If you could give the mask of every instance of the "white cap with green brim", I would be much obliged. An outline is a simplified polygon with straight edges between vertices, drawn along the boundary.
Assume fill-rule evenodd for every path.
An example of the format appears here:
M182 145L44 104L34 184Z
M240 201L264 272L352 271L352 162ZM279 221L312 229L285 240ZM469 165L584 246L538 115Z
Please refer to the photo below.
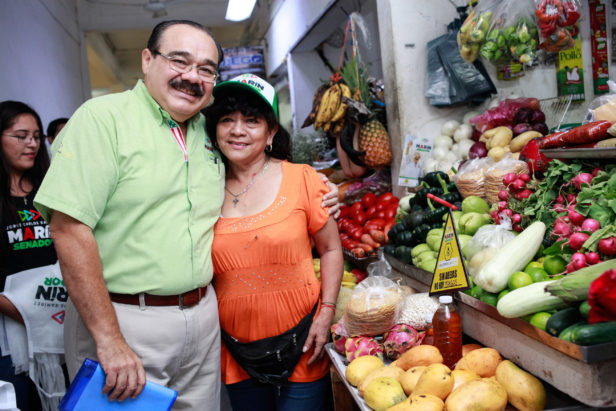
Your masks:
M213 94L215 98L226 89L231 87L240 88L254 92L262 98L273 110L276 117L278 117L278 105L276 92L273 86L258 76L251 74L243 74L232 79L218 84L214 87Z

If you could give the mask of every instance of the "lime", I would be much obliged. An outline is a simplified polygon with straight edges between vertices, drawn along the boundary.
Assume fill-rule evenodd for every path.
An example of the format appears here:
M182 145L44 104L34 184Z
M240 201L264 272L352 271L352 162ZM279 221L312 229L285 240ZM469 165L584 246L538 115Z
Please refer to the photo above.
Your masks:
M543 266L541 262L535 261L531 261L531 262L527 264L523 271L525 272L529 272L527 270L534 267L543 268Z
M480 299L481 295L485 292L484 291L479 285L476 285L472 287L470 295L475 298Z
M533 268L528 271L531 271L526 273L529 274L533 280L533 282L537 282L546 281L550 279L549 275L548 274L544 269L538 268Z
M537 312L531 316L530 321L529 319L530 324L544 331L545 331L546 324L551 315L553 315L547 312Z
M528 273L521 271L517 271L512 274L508 281L508 285L509 289L514 290L525 286L533 283L533 279Z
M498 295L497 300L500 300L502 297L510 292L510 290L506 289L502 290Z
M560 255L550 255L545 258L543 266L544 270L550 275L555 275L564 272L566 269L567 261Z
M480 300L484 302L489 305L496 306L498 299L498 295L494 293L486 292L485 292L480 296Z

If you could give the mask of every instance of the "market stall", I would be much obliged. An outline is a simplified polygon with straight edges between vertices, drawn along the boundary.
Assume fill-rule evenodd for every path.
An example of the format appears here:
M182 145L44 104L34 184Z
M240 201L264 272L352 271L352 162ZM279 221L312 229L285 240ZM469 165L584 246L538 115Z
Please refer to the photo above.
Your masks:
M398 358L417 347L432 346L430 320L438 305L435 295L452 293L462 318L464 337L480 350L444 368L437 354L420 364L456 385L456 371L469 371L489 386L495 378L499 385L475 389L499 399L491 409L607 408L616 406L616 293L616 127L616 84L609 85L607 26L610 5L601 1L481 1L472 9L458 10L461 17L427 40L421 65L425 65L422 107L416 105L417 91L411 99L402 97L404 81L392 87L391 71L384 69L385 83L369 77L369 68L363 64L352 13L346 28L351 52L341 55L337 72L314 93L312 110L303 123L333 141L340 167L323 169L338 185L343 206L337 222L347 264L328 353L334 363L334 379L361 409L410 409L419 395L439 397L434 409L470 406L468 396L433 382L418 391L404 382L413 367L399 367ZM377 357L381 362L370 360L382 386L369 388L372 379L349 378L348 367L361 357ZM507 382L512 371L527 393L521 395ZM399 135L409 117L416 121L412 134ZM380 22L397 7L390 2L379 13ZM521 84L518 95L512 95L512 84ZM415 53L422 45L404 44ZM546 71L554 76L546 82Z

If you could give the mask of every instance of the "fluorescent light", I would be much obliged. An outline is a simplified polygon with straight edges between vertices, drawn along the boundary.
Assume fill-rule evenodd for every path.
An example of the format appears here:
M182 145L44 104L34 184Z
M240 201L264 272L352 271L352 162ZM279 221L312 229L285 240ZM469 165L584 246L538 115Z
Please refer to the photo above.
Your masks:
M225 19L229 21L242 21L248 19L251 15L257 0L229 0L227 9Z

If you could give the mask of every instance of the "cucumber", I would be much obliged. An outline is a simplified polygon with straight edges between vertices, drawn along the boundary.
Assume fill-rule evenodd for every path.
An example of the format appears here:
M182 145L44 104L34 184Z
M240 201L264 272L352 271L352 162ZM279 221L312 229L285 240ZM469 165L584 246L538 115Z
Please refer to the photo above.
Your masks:
M579 311L581 315L584 319L587 319L588 318L588 314L590 310L590 306L587 300L583 302L582 302L579 307Z
M571 332L571 342L580 345L592 345L616 341L616 321L605 322L592 324L588 324L578 327Z
M558 336L560 339L571 342L571 335L574 330L578 327L584 326L588 324L582 321L574 324L564 329Z
M577 307L569 307L560 310L550 316L546 324L546 332L554 336L558 336L563 330L572 325L583 320Z

